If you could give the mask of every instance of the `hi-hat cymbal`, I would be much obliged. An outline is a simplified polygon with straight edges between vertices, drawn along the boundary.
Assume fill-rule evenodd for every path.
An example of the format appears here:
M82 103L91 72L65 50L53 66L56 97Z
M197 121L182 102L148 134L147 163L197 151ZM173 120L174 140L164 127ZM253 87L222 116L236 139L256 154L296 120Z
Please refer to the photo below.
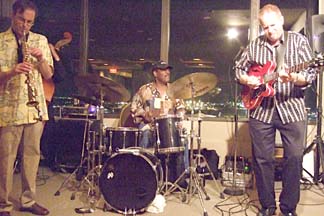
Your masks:
M98 74L81 74L74 78L77 86L80 90L81 94L86 95L84 96L90 97L94 96L98 99L102 99L109 102L122 102L129 101L130 97L130 94L126 88L112 79L102 76Z
M195 72L197 73L192 73L180 78L169 85L168 92L173 98L184 99L189 99L189 98L201 96L213 89L216 85L217 81L217 78L215 74L204 72Z
M77 99L85 103L97 106L100 105L100 100L94 96L89 97L81 95L72 95L72 97Z

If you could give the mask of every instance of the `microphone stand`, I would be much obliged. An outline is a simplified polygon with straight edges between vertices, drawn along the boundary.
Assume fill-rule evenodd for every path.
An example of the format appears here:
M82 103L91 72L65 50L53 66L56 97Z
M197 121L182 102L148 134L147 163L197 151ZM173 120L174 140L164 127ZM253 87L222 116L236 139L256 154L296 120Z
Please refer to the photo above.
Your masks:
M317 132L315 137L311 144L304 150L303 155L304 155L310 152L314 147L314 145L316 145L315 149L314 162L315 167L314 168L314 175L312 176L309 172L304 169L304 171L313 178L314 183L317 184L320 182L324 183L324 175L323 171L324 167L323 148L322 129L322 111L323 81L323 71L320 71L319 74L317 85L318 89L317 112L317 120L316 124ZM322 167L322 173L320 173L320 167ZM323 56L321 57L319 58L323 58Z
M236 79L235 78L234 98L234 140L233 144L234 154L233 176L232 180L232 184L230 187L226 187L223 192L228 195L235 196L239 196L244 194L244 190L238 187L236 182L237 166L237 152L238 132L238 112L237 108L238 88L238 84ZM236 60L240 57L244 50L245 49L241 47L240 49L234 58L234 64L233 71L235 68L236 64Z

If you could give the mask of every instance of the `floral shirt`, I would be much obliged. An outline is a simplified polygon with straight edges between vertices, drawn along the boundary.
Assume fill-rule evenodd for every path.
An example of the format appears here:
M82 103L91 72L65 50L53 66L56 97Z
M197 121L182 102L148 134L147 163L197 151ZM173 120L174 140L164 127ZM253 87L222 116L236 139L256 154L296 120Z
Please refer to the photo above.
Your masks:
M149 110L149 111L153 112L153 117L157 117L170 114L173 115L177 114L182 116L184 113L184 107L185 109L184 103L182 99L173 99L168 93L163 97L157 89L154 82L151 82L140 87L138 91L134 96L132 100L131 107L131 112L133 119L134 117L134 122L138 124L143 122L146 123L151 123L149 122L144 122L144 116L145 112Z
M40 114L43 120L48 120L48 116L43 87L41 74L38 70L37 60L31 56L34 67L31 75L35 81L35 87L37 94L36 99L39 103L39 111L34 107L28 107L26 104L28 100L28 94L26 82L26 75L23 74L12 77L8 81L0 83L0 127L33 123L37 122ZM10 28L6 32L0 33L0 73L5 73L11 71L18 61L18 47L15 36ZM39 47L43 52L43 56L50 66L53 67L53 62L47 39L45 36L33 32L29 32L28 40L27 44L31 47Z

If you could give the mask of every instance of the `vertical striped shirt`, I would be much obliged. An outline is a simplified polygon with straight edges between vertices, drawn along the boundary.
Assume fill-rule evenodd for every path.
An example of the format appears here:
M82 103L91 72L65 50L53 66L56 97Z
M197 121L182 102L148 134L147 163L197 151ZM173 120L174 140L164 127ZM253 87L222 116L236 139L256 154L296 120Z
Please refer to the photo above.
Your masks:
M316 77L315 68L306 68L297 72L306 78L308 85L304 86L298 86L291 82L284 83L277 80L274 82L273 87L276 93L274 97L267 97L263 98L261 105L252 110L251 109L250 117L266 123L270 123L275 109L276 107L281 119L284 124L294 122L305 120L305 112L304 91L312 82ZM240 77L247 74L251 66L257 64L263 66L266 62L271 61L276 62L276 54L277 56L276 47L271 46L267 41L264 35L260 36L249 44L243 53L240 60L236 63L236 76L239 81ZM284 66L290 68L303 63L312 61L313 53L306 37L298 33L292 32L288 32L287 43L284 58ZM286 39L283 36L280 45L281 47Z

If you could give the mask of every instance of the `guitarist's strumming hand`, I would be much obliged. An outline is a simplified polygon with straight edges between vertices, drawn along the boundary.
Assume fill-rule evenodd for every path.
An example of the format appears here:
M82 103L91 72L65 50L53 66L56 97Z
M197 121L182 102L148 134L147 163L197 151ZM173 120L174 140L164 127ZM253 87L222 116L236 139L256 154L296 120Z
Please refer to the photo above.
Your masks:
M260 79L260 77L255 76L251 76L245 75L247 76L243 76L241 82L242 84L246 85L251 89L255 89L259 87L262 83Z

